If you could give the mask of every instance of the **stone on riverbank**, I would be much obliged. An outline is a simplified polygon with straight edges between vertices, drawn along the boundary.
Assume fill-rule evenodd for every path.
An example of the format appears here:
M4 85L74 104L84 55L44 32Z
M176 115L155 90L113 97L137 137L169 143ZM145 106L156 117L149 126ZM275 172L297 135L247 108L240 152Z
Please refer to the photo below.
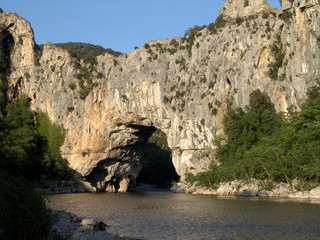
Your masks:
M52 227L52 231L64 236L69 239L74 240L98 240L121 239L132 239L132 238L117 236L111 234L106 231L107 225L103 222L98 220L83 218L81 218L73 214L63 211L53 210L53 214L56 221Z
M197 184L194 184L192 185L184 182L180 182L176 184L178 185L172 187L171 190L175 193L182 193L199 194L207 194L216 195L217 193L218 192L214 189L209 189L201 186Z
M310 197L314 198L315 199L320 199L320 187L319 187L312 189L310 192Z
M320 199L320 187L315 188L309 191L308 190L302 191L296 189L297 181L295 181L291 184L283 183L274 183L272 190L265 190L266 182L253 179L244 181L235 180L233 181L220 183L220 185L217 190L205 188L196 183L192 184L185 182L179 182L176 186L172 188L173 192L178 193L206 194L210 194L220 196L230 196L253 197L268 197L279 198L302 199Z

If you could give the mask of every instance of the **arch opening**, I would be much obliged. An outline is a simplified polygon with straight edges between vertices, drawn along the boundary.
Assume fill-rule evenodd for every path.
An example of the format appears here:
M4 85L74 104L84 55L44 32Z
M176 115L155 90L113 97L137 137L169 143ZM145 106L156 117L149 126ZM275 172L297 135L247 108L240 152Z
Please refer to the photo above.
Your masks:
M138 189L149 188L166 189L171 187L173 182L179 181L179 175L177 174L172 162L172 152L168 145L167 140L165 133L158 129L149 137L149 138L146 144L144 155L142 161L142 168L138 176L137 180Z
M120 125L118 130L111 132L110 139L114 144L106 159L100 160L87 176L82 176L94 186L98 192L114 192L137 191L142 190L141 185L146 186L159 189L170 188L172 181L178 181L179 177L176 172L172 162L172 158L171 149L168 147L166 135L152 126L134 125L130 124Z

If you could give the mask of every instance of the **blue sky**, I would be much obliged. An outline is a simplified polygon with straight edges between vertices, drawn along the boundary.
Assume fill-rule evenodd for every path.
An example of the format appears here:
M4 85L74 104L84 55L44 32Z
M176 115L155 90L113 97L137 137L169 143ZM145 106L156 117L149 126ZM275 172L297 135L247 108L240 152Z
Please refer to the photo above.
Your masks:
M6 0L1 3L0 6L4 11L15 12L30 22L35 34L35 39L38 44L42 44L46 41L50 41L54 43L69 42L80 42L91 43L125 53L134 49L135 45L140 48L145 41L176 36L183 36L186 30L195 25L201 25L208 24L214 21L224 1L225 0L111 0L33 0ZM268 0L269 3L280 9L279 0Z

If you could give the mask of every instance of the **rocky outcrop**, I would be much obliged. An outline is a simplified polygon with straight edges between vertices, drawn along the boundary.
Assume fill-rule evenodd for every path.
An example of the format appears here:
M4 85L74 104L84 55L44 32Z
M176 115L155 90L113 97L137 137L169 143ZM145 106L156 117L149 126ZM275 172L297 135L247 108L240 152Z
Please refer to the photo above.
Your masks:
M123 239L130 240L135 238L132 238L120 235L112 235L106 231L107 225L103 222L98 220L79 217L73 214L64 211L56 210L51 210L55 221L52 227L51 234L52 238L55 239L59 237L64 239L79 240L100 240Z
M0 24L4 26L13 25L8 31L15 43L11 57L10 70L7 77L8 83L7 95L10 100L23 92L30 97L32 110L47 112L51 120L63 127L66 138L61 150L63 156L80 176L91 182L98 191L124 191L134 182L141 168L141 159L146 141L157 128L166 134L169 146L172 150L172 160L178 174L184 181L186 172L197 173L206 169L214 157L215 147L212 143L215 135L223 133L222 117L228 101L231 100L234 107L243 107L249 103L249 93L258 88L267 92L278 111L284 111L292 104L299 106L305 100L307 88L313 85L319 77L320 43L319 1L291 1L282 0L285 11L273 8L263 0L241 1L225 1L216 25L211 25L207 28L195 28L184 38L179 37L150 41L138 49L117 57L106 54L97 57L96 64L87 64L72 58L68 52L48 42L44 44L42 53L35 50L33 32L29 23L16 15L5 12L0 13ZM269 64L276 61L271 50L271 44L278 44L284 56L272 76L269 71Z
M268 181L264 181L253 179L248 180L236 180L228 182L222 182L217 189L206 188L196 183L192 184L184 182L179 182L176 186L172 187L172 191L176 193L204 194L217 195L217 196L246 197L261 197L278 198L301 199L310 199L315 200L320 199L320 187L317 187L310 190L301 190L300 186L299 181L295 180L291 184L283 183L276 183Z

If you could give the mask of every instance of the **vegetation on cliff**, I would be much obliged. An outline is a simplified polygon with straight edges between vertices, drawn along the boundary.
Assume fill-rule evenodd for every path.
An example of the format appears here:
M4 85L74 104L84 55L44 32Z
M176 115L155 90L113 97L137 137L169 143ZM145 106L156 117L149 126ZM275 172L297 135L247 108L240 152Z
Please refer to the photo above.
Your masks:
M123 54L120 52L118 52L111 49L110 48L106 49L100 46L96 45L77 42L69 42L67 43L59 43L55 44L55 45L64 49L68 51L71 56L78 59L78 60L82 59L84 62L89 63L93 63L96 61L96 57L105 53L108 53L116 57Z
M52 221L51 214L46 208L45 204L41 196L34 192L29 180L37 178L41 175L44 174L53 179L70 179L74 178L74 173L67 165L60 155L59 149L64 141L64 133L59 127L51 123L47 115L43 113L35 113L29 109L29 98L23 94L17 103L11 103L7 105L5 113L0 118L0 215L0 239L45 239L49 234Z
M301 189L306 189L320 183L320 106L320 86L314 86L308 90L306 102L301 107L301 111L296 111L296 107L290 107L287 113L276 113L272 103L266 93L256 90L250 94L250 103L245 110L240 108L236 109L229 107L224 118L224 131L227 138L217 137L215 143L219 147L216 156L221 165L212 163L210 169L206 172L200 173L197 175L188 174L188 180L192 182L197 181L206 186L211 187L217 187L220 182L230 181L238 179L249 179L254 178L260 180L270 180L270 182L280 182L291 183L294 179L298 179L301 185ZM224 140L225 144L221 144Z

